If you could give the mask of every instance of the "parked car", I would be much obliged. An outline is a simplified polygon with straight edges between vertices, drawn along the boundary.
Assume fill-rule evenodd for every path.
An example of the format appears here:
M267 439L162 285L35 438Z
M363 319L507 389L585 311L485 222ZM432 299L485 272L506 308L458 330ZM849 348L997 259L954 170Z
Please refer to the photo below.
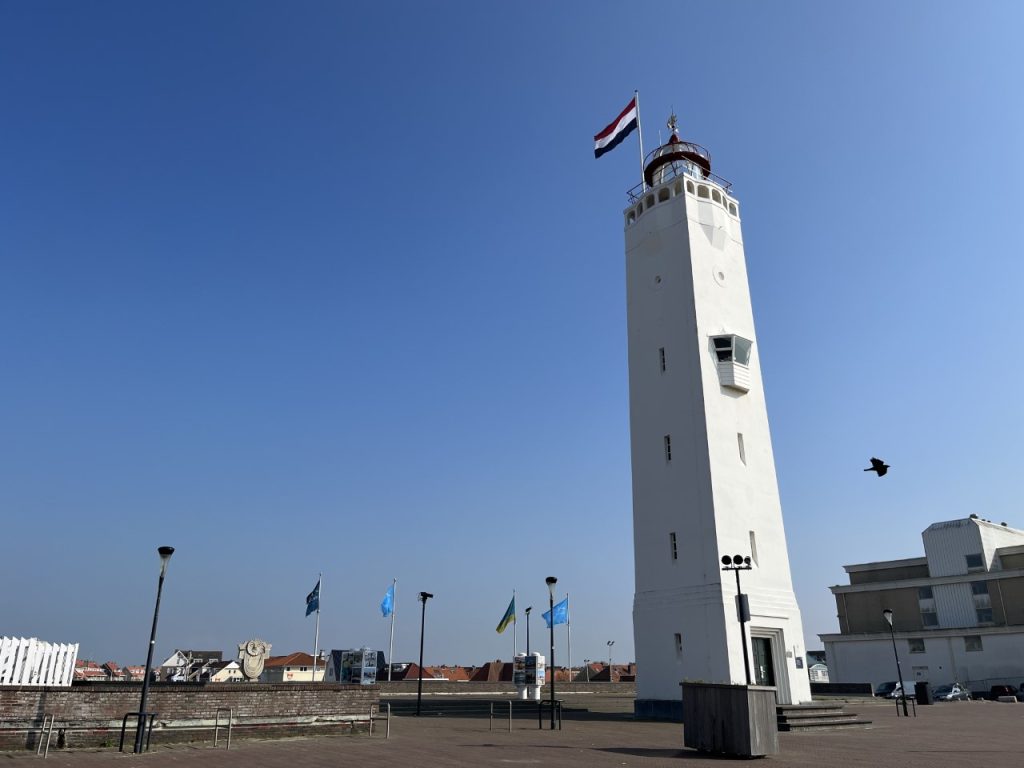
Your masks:
M972 697L969 691L964 687L958 684L953 684L949 685L944 685L939 687L934 690L933 695L934 700L939 701L970 701Z
M1012 685L994 685L990 688L989 699L996 700L1002 696L1016 697L1018 693L1018 689Z
M1024 681L1022 681L1020 688L1017 693L1016 697L1019 702L1024 702Z
M874 696L883 698L896 699L902 697L902 691L900 681L890 681L879 684L876 688Z

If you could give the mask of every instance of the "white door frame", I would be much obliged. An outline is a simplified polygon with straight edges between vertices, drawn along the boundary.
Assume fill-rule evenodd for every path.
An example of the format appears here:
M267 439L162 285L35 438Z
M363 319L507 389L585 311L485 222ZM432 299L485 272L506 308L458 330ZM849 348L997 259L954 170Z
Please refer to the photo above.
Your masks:
M750 626L751 646L751 663L753 663L753 638L764 638L769 640L772 654L772 661L777 693L777 704L792 704L792 696L790 688L788 669L788 658L786 654L786 647L783 629L779 628Z

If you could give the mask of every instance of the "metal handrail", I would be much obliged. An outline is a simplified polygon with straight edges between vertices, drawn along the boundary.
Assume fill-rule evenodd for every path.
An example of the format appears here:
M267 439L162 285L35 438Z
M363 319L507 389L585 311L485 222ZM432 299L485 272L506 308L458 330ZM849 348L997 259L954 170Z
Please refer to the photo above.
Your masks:
M558 730L562 730L562 701L558 700L552 701L548 699L543 699L538 702L538 725L539 729L543 729L543 709L544 705L554 706L558 724Z
M48 757L48 753L55 719L55 714L49 714L44 713L43 718L43 723L40 732L39 740L37 746L36 755L38 756L42 750L44 759ZM43 734L46 733L45 748L43 752ZM49 722L47 726L47 718L49 718Z
M680 177L692 178L698 181L711 181L721 187L731 196L735 196L732 190L732 183L712 172L705 174L701 171L696 173L692 172L692 166L684 160L665 164L663 172L663 181L667 182ZM629 203L634 204L640 201L644 196L656 187L646 186L646 182L641 182L627 191Z
M144 718L148 716L149 720L146 736L145 751L149 750L152 731L153 727L153 722L158 713L140 712L130 712L125 714L122 723L120 735L119 752L123 752L123 747L127 721L129 717Z
M385 735L386 740L390 738L391 710L391 703L387 701L387 715L383 717L380 713L380 704L371 704L368 721L369 721L369 735L373 736L373 726L374 720L383 718L386 724ZM378 708L376 718L374 715L374 707Z
M508 706L508 731L512 733L512 699L507 700ZM489 723L489 731L493 730L494 708L495 701L490 702Z
M220 714L226 711L228 715L226 749L229 750L231 745L231 740L233 720L233 708L221 707L215 711L215 738L214 747L216 748L218 745L220 722Z

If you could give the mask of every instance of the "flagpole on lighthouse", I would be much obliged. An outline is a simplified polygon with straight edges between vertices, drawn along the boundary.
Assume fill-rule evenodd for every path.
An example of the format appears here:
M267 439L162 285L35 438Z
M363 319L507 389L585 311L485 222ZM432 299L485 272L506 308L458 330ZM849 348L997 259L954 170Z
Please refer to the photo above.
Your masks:
M641 123L640 117L639 96L638 90L635 90L635 99L637 114L637 128L639 143L640 165L642 190L646 192L646 183L644 173L644 158Z
M393 648L394 631L396 606L397 600L397 578L393 578L392 596L391 621L388 660L388 682L392 682Z
M316 615L316 622L313 654L312 682L316 682L315 678L317 662L317 653L319 630L320 606L320 599L322 596L322 571L318 576L318 584L317 582L318 595Z

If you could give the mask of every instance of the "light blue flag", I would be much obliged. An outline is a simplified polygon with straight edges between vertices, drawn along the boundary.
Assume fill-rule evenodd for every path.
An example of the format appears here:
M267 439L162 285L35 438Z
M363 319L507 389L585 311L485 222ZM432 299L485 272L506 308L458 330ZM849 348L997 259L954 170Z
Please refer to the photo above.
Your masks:
M562 601L554 605L553 609L541 614L549 628L553 625L568 623L568 597ZM551 617L552 611L553 610L553 623Z
M387 591L380 605L383 617L387 617L392 614L394 609L395 587L393 583Z

